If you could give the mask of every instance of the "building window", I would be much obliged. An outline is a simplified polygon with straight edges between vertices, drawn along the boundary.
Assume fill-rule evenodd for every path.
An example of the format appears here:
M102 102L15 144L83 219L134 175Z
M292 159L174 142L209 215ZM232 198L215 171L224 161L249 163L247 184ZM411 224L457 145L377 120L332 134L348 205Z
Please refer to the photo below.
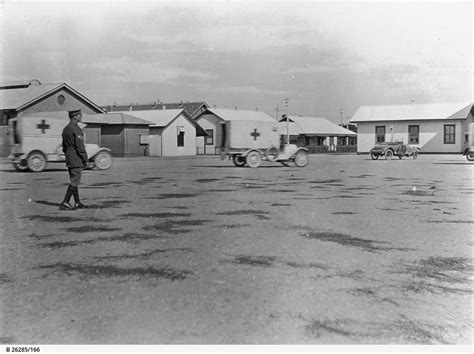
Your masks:
M444 125L444 144L455 144L455 125Z
M62 106L63 105L64 105L66 99L64 95L63 96L62 94L58 96L57 99L58 104Z
M148 145L149 143L149 134L139 134L139 145Z
M419 144L419 125L409 125L408 127L409 139L408 143L411 144Z
M211 129L207 130L206 129L207 136L205 142L206 140L206 145L213 145L214 143L214 131Z
M0 126L4 126L9 124L8 123L9 114L5 112L2 112L1 116L0 117Z
M346 141L347 141L346 137L338 137L337 140L337 145L340 146L344 146L346 145Z
M178 126L177 129L177 146L180 147L184 147L184 137L185 133L184 128L183 126Z
M376 143L381 143L385 142L385 126L376 126L375 129L376 139Z

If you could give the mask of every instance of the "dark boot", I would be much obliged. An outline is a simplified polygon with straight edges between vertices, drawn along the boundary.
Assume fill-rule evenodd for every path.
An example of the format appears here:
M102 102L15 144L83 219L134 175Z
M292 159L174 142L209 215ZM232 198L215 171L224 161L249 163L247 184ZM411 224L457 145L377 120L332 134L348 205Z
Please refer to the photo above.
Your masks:
M65 196L63 201L60 205L60 210L73 210L75 209L69 202L71 198L72 195L73 197L73 191L74 187L70 185L69 185Z
M84 209L89 207L85 205L80 201L79 195L78 188L79 187L73 187L73 194L75 202L75 208L78 209Z

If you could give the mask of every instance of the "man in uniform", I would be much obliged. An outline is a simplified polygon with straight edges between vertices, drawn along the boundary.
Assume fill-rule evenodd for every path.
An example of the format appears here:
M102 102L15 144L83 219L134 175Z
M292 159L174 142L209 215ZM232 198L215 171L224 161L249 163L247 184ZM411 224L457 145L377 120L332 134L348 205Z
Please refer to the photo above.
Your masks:
M80 201L78 188L81 180L82 170L87 167L88 159L84 143L84 136L82 131L78 124L82 119L82 113L80 109L78 110L68 111L70 120L69 124L63 129L62 136L62 149L66 157L66 165L68 169L70 179L70 183L63 201L60 206L60 210L72 210L86 208L88 207ZM69 202L72 195L74 198L75 204L73 207Z

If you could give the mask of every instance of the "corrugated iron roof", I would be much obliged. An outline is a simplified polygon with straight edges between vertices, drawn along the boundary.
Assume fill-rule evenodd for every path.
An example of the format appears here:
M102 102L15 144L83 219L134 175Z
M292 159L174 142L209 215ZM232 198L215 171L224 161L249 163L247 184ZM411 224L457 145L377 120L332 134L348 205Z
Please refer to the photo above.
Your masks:
M472 103L467 103L448 103L426 104L395 105L381 106L361 106L350 120L351 123L381 121L415 120L435 120L458 119L466 119L472 108Z
M24 88L10 89L4 90L0 90L0 109L18 109L25 105L38 99L60 88L63 84L44 84L40 85L34 85Z
M255 111L224 109L212 109L208 108L202 113L196 119L207 113L211 113L215 115L225 121L237 121L235 120L244 121L265 121L276 122L276 120L265 113L261 111Z
M165 103L161 102L157 103L150 103L122 104L115 105L103 106L103 108L113 112L129 111L131 112L147 110L178 109L184 109L188 115L192 116L200 107L204 105L207 107L207 104L204 102L191 102L169 103ZM132 109L130 110L130 105Z
M196 136L207 136L207 134L203 128L196 122L182 109L166 109L164 110L159 110L137 111L131 111L122 112L142 119L150 122L152 127L165 127L173 121L177 117L182 114L196 129Z
M170 123L183 112L183 109L177 109L171 110L165 109L167 110L153 110L135 111L131 111L120 112L142 119L151 123L151 126L162 127L166 127Z
M115 125L119 124L128 125L145 125L149 126L152 123L143 119L120 112L112 112L114 113L94 114L84 115L82 121L84 123L91 123L109 125Z
M101 107L97 105L75 90L65 83L53 83L47 84L31 85L24 88L20 88L0 90L0 109L8 109L21 110L22 108L39 100L50 94L63 88L68 90L93 106L99 111L104 111Z
M324 118L316 117L311 117L289 116L289 122L290 135L313 135L336 136L358 136L354 132L337 125ZM287 134L287 125L286 118L282 118L279 122L279 130L281 134Z

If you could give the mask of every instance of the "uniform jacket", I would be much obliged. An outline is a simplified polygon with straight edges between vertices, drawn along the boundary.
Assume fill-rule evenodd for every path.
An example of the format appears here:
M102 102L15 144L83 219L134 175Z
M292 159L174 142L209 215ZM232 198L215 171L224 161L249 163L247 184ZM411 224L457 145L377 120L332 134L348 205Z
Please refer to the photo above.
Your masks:
M83 133L81 129L78 125L76 121L71 120L69 124L63 129L62 136L62 149L65 154L66 158L66 166L70 168L83 167L87 164L88 159L84 143L84 137Z

